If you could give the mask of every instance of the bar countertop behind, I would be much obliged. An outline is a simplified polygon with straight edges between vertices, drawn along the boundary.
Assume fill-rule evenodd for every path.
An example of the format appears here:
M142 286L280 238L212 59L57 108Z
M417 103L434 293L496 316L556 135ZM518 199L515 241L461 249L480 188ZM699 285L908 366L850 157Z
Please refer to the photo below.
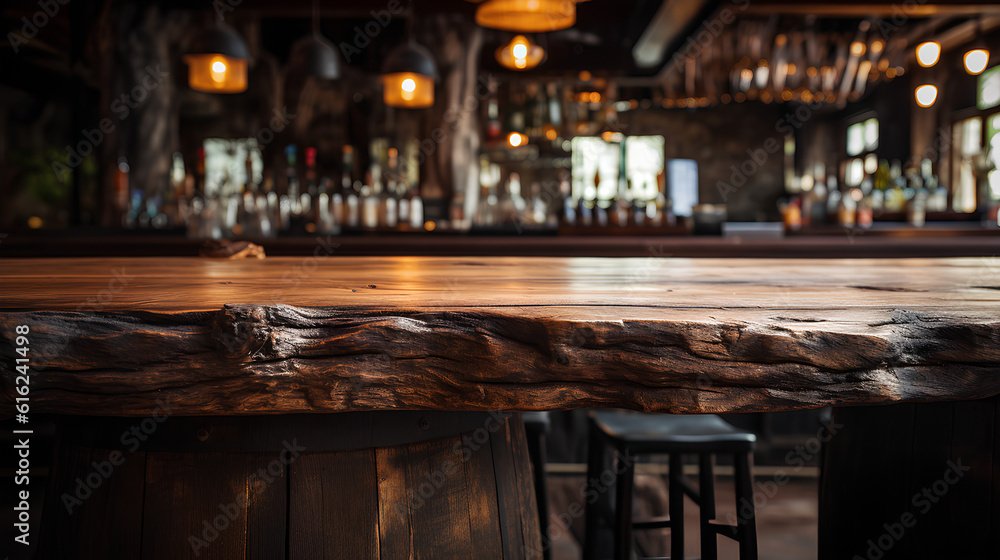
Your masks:
M1000 230L974 227L948 228L930 224L922 229L896 227L867 230L830 227L814 231L821 234L796 233L779 239L677 235L613 235L613 229L606 235L487 235L435 233L362 234L285 237L256 240L270 256L309 256L320 243L337 244L336 256L549 256L624 257L670 256L681 257L828 258L890 258L992 256L1000 254ZM0 258L100 256L197 256L201 242L180 236L138 232L110 234L44 232L35 234L12 234L0 241Z

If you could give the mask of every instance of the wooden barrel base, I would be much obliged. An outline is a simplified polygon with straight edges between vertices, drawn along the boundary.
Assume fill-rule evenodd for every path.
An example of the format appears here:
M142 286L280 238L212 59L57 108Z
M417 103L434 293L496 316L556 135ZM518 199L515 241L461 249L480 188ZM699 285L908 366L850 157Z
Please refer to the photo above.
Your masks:
M541 541L523 425L519 413L378 412L255 417L166 417L162 419L108 418L65 418L59 431L59 449L44 513L39 558L162 559L444 559L540 559Z

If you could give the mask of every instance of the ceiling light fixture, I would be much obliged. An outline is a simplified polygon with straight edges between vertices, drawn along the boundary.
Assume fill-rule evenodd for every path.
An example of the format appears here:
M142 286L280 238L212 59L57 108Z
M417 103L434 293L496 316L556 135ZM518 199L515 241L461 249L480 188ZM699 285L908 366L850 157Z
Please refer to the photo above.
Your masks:
M982 37L982 22L980 21L977 26L977 38L964 55L963 62L966 72L972 75L979 75L985 70L989 63L990 53Z
M523 35L517 35L511 39L511 41L497 49L496 54L496 58L499 63L505 67L514 70L527 70L538 66L544 58L545 50L540 46L534 43Z
M183 57L188 66L188 82L190 87L197 91L212 93L240 93L247 89L247 69L249 56L247 46L237 32L220 21L216 21L212 26L202 31L195 37L187 54Z
M920 44L916 49L916 56L919 65L923 67L930 67L935 65L939 60L941 52L941 45L935 41L928 41Z
M915 93L915 97L917 105L924 108L930 107L935 103L938 93L937 87L930 84L925 84L916 88Z
M437 78L436 66L430 51L411 40L392 51L387 57L382 69L381 79L383 86L383 99L387 106L405 108L425 108L434 105L434 84Z
M555 31L568 28L576 23L576 8L574 0L487 0L476 7L475 22L483 27L523 33L534 33Z

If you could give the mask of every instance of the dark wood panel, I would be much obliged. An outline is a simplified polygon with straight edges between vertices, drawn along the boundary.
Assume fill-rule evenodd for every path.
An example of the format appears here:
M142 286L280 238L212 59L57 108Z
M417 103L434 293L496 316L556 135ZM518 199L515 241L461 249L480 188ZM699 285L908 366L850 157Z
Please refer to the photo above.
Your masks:
M250 464L254 462L247 455L204 453L158 453L147 455L143 517L142 560L217 559L243 558L246 554L247 534L247 514L245 506L249 496Z
M93 528L92 536L95 544L93 558L141 558L141 547L144 491L146 468L146 454L143 450L121 455L123 462L116 466L111 474L106 480L107 491L104 496L104 515L102 520L95 515L94 519L100 519L100 524ZM99 449L93 455L95 461L109 462L116 450Z
M523 545L526 541L521 517L516 464L511 447L511 442L508 422L504 422L500 429L490 435L489 442L491 448L497 493L498 511L500 526L501 549L505 560L527 560Z
M951 462L957 466L961 476L948 490L948 499L949 555L958 558L974 558L985 553L977 545L981 546L982 525L985 521L988 532L991 508L993 476L996 467L993 463L993 444L997 423L995 416L996 401L991 399L962 402L955 405L951 449Z
M994 532L998 467L995 446L1000 419L995 415L1000 398L983 400L835 409L834 422L844 425L825 448L820 494L819 559L862 557L886 560L954 558L985 560L1000 557L1000 550Z
M250 461L249 504L247 510L247 529L246 560L281 560L286 559L289 474L289 466L284 459L292 459L289 455L269 455L253 454Z
M325 522L323 482L325 457L321 455L306 454L290 465L289 472L289 555L289 560L324 560L325 538L323 527Z
M59 559L83 556L91 546L91 536L85 533L83 517L88 516L99 516L99 505L92 504L93 488L87 485L87 477L93 471L91 463L93 452L94 433L67 431L57 434L58 442L46 497L46 503L43 513L43 533L49 537L39 539L38 557L42 559Z
M905 404L885 407L851 407L835 409L833 419L837 432L829 441L824 456L821 496L850 496L850 499L821 499L819 545L821 559L864 557L867 553L869 539L876 541L885 531L884 525L898 520L907 507L910 495L906 484L886 484L890 480L909 480L910 456L913 444L914 405Z
M352 558L360 560L377 560L379 556L378 522L379 518L376 478L375 450L359 450L317 454L305 453L293 463L292 476L290 558L305 558L324 559ZM305 497L312 492L316 497Z
M412 531L410 520L413 514L410 507L414 501L412 490L408 483L408 444L393 447L376 449L376 463L378 486L380 555L382 560L407 559L414 558Z
M464 462L466 489L469 512L469 522L472 541L478 544L472 558L476 560L504 560L504 547L501 541L501 521L499 517L499 503L494 468L492 445L484 444L474 451L470 447ZM475 432L463 433L463 440L474 437Z
M952 441L955 431L966 428L955 424L955 402L927 403L916 410L912 427L914 445L910 459L912 466L908 489L911 499L903 505L912 510L920 529L908 531L908 543L912 552L937 558L949 556L949 513L947 504L942 505L923 495L923 489L931 486L943 476L952 457Z
M461 438L454 437L409 445L407 481L409 491L414 495L414 501L410 503L411 512L410 523L413 536L413 550L415 560L434 560L438 558L471 558L478 543L473 543L468 518L468 499L465 493L465 472L462 465Z
M511 443L512 456L515 467L513 471L517 481L519 511L524 542L523 553L526 560L538 559L542 557L541 550L542 543L538 515L538 508L535 495L533 491L534 483L523 422L520 414L513 414L506 424L505 436Z

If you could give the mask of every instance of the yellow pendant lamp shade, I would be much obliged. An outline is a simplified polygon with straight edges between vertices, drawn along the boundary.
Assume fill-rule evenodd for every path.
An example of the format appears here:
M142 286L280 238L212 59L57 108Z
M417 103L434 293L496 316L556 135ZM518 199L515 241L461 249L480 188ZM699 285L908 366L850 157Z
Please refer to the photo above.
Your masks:
M387 106L406 108L424 108L432 106L434 102L434 79L415 72L397 72L399 73L384 74L381 78L383 86L383 99Z
M189 86L196 91L212 93L238 93L247 90L247 61L218 54L194 54L185 56L184 58L189 67Z
M568 28L574 25L576 20L576 9L574 0L487 0L478 6L474 19L478 25L489 28L526 33L549 32Z
M387 106L405 108L427 108L434 104L434 87L437 76L435 63L430 52L415 43L411 42L399 47L390 53L382 69L381 80L383 87L383 100Z
M542 47L532 42L523 35L517 35L507 44L500 47L496 52L496 57L499 63L507 68L515 70L527 70L538 66L544 58L545 51Z
M189 85L193 90L211 93L238 93L247 90L248 51L244 42L234 30L221 23L218 23L196 37L190 51L183 57L189 68L188 79Z

